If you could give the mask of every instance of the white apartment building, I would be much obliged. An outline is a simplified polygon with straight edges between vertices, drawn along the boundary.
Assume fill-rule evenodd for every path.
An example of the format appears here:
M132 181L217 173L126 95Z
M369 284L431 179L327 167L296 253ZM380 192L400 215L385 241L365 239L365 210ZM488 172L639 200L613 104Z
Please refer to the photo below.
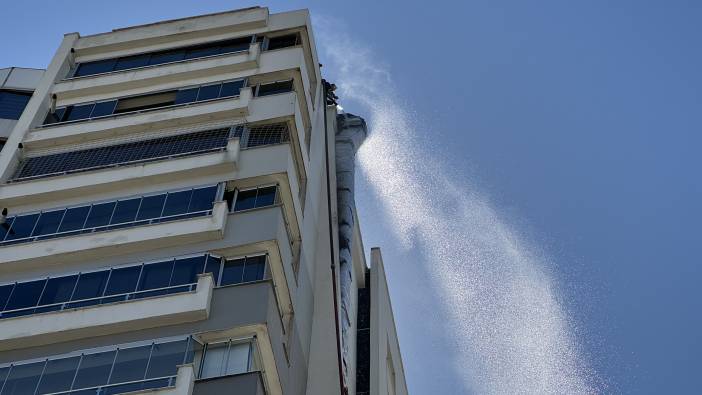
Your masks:
M6 140L0 158L0 395L39 394L271 394L407 394L407 388L380 250L373 248L367 261L353 199L353 155L367 133L363 119L338 112L332 85L322 80L309 13L305 10L272 14L263 6L112 30L98 35L66 34L46 70L24 72L17 68L0 70L0 138Z

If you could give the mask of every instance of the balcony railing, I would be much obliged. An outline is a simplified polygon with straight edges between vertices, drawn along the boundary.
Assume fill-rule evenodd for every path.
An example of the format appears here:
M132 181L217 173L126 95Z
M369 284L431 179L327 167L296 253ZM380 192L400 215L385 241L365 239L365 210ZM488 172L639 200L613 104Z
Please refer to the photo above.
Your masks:
M79 206L19 215L7 218L0 226L0 247L11 244L23 243L52 238L103 231L209 215L212 213L214 203L222 193L218 184L206 187L175 191Z

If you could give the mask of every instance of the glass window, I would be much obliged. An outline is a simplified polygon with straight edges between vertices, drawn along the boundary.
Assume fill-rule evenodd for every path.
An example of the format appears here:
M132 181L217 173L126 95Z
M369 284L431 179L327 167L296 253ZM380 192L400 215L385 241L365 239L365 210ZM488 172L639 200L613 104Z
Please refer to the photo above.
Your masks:
M256 199L256 207L263 207L273 205L275 202L276 188L274 185L269 187L259 188Z
M75 291L71 300L79 302L70 303L68 307L70 308L93 305L98 303L97 299L89 301L80 301L86 299L98 298L103 294L109 273L109 271L99 271L101 272L81 273L79 276L78 282Z
M146 346L136 347L118 350L117 358L116 358L112 374L109 381L110 384L142 380L144 378L152 346Z
M210 210L213 208L213 204L215 200L218 187L216 185L211 187L199 188L194 190L190 204L188 210L189 213Z
M137 266L133 266L121 268L113 269L110 275L108 284L105 291L104 295L118 295L130 293L136 290L137 285L142 268L142 264ZM118 297L116 298L104 298L103 303L126 299L126 297Z
M288 80L288 81L260 84L258 88L257 95L259 97L276 94L289 92L292 91L293 85L292 80Z
M222 88L220 92L219 97L225 97L238 96L240 93L240 89L245 85L243 80L238 81L233 81L222 84Z
M32 93L0 91L0 118L18 120L31 97Z
M133 198L133 199L121 200L117 202L114 213L110 222L110 224L118 224L122 223L131 222L135 219L142 198Z
M221 258L214 256L208 256L206 265L205 272L209 273L213 273L213 278L216 284L219 278L221 263Z
M206 256L204 255L186 258L176 259L173 272L170 283L171 286L196 283L197 279L197 275L203 272Z
M238 191L236 202L234 207L234 211L239 211L254 208L255 206L257 189L252 189L250 190Z
M87 217L88 213L90 210L90 206L81 206L67 209L60 226L58 232L65 232L77 230L82 229Z
M168 287L169 285L174 265L174 261L172 260L145 265L144 266L137 290L141 291ZM165 294L166 290L161 290L162 291L147 292L137 295L137 297L144 297Z
M134 68L141 67L145 66L149 64L150 54L141 54L132 56L122 57L117 60L114 70L122 70Z
M117 59L107 59L105 60L82 63L79 66L75 74L76 77L96 74L109 72L113 70Z
M168 194L165 205L163 215L164 217L178 215L188 212L188 208L191 198L192 190L187 190L185 191L173 192Z
M201 379L248 372L250 367L250 343L241 343L224 342L220 343L208 343L202 362L202 365L200 377Z
M243 276L243 282L257 281L263 279L265 271L265 264L266 258L264 254L260 256L246 258L245 266Z
M39 305L48 305L57 303L61 303L69 301L78 279L78 275L71 275L73 276L58 277L49 279L43 292Z
M10 366L5 367L1 368L0 369L0 383L4 383L10 370Z
M80 355L74 357L57 359L48 361L47 363L39 385L37 393L42 394L70 390L80 359Z
M293 46L298 45L298 34L290 34L288 35L278 36L269 38L267 49L272 50L289 47Z
M109 351L91 354L84 354L78 370L73 388L77 389L103 385L107 383L112 366L116 355L116 350Z
M166 197L166 194L162 194L158 195L145 197L142 200L141 207L139 208L139 212L137 216L137 220L144 220L156 218L161 216L161 215Z
M244 273L245 259L241 258L242 259L227 260L224 265L220 285L224 285L237 284L242 282L243 274Z
M187 340L180 341L158 344L154 344L147 373L146 378L156 378L176 375L177 370L177 366L183 364L185 360L187 344Z
M85 119L89 118L92 112L94 105L92 102L91 104L77 105L67 107L66 113L61 121L72 121Z
M228 343L208 343L203 359L201 369L200 378L203 379L214 377L218 377L222 375L224 365L228 346Z
M66 210L62 208L61 210L51 211L41 213L33 232L33 236L53 234L57 232L60 223Z
M188 89L182 89L177 92L174 104L181 104L195 102L197 98L198 94L198 88L190 88Z
M100 102L96 103L92 112L91 118L110 115L114 112L117 102L115 99L110 101Z
M219 54L219 45L206 44L206 45L191 47L186 51L185 59L193 59L202 57L215 55Z
M103 226L108 225L116 204L115 202L108 202L106 203L94 204L91 209L86 221L85 226L86 229L94 228Z
M229 350L225 365L224 375L246 373L249 369L250 343L242 343L236 344L232 343Z
M14 222L14 217L10 217L5 220L1 225L0 223L0 241L4 240L7 234L11 227L13 220Z
M0 311L3 311L15 285L13 284L10 284L6 285L0 286Z
M176 50L172 51L165 51L152 54L149 63L151 65L161 64L173 62L183 60L185 55L185 50Z
M47 281L45 278L41 280L31 281L29 282L17 283L13 292L6 306L5 310L10 310L19 309L36 306ZM3 316L7 316L5 313Z
M31 214L29 215L23 215L15 217L11 227L5 240L13 240L25 238L30 236L33 229L40 214Z
M2 395L33 395L46 362L44 361L40 362L11 366L12 367L2 390Z
M246 37L238 39L231 40L221 43L219 49L219 53L223 54L226 53L230 53L244 51L248 50L251 42L251 37Z
M198 96L197 100L200 101L212 99L219 97L219 92L221 88L221 84L216 84L214 85L209 85L200 87Z

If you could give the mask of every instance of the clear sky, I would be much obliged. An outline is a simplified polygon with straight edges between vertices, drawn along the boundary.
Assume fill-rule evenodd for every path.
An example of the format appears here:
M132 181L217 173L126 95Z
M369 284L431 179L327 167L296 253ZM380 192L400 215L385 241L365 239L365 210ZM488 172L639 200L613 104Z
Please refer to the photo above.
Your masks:
M578 346L575 357L588 367L601 393L699 393L702 382L702 298L699 284L702 279L702 176L702 51L702 3L690 1L632 1L610 2L514 1L396 2L359 0L351 2L309 1L273 1L266 4L273 12L309 7L318 26L321 56L324 75L342 85L342 103L347 110L367 117L376 136L391 136L393 128L412 129L404 136L415 149L401 152L405 165L445 171L441 180L410 179L416 183L417 215L432 215L433 220L458 224L410 223L405 233L447 231L446 246L432 247L443 239L393 234L398 224L415 221L404 213L387 215L389 202L377 203L376 195L397 198L377 176L397 162L376 161L373 150L367 150L359 181L359 203L365 246L383 246L410 389L414 394L501 392L490 370L510 358L490 356L490 347L504 354L504 344L471 339L492 329L478 324L457 325L472 317L440 306L447 302L476 307L468 291L474 279L483 287L487 268L472 269L452 260L474 253L500 264L492 275L499 277L510 263L522 268L521 277L536 279L521 284L540 290L560 308L544 307L543 333L532 334L532 338L547 337L551 323L565 321ZM137 24L249 6L255 3L231 1L23 1L0 4L0 66L46 67L64 33L77 31L84 35ZM489 240L503 236L508 242L485 249L486 240L476 241L472 224ZM456 273L432 274L447 267L427 259L436 251L436 260L456 263ZM465 232L465 250L456 256L446 253L462 241ZM454 201L463 211L453 218L445 203ZM479 359L495 360L497 365L472 366ZM362 92L383 103L376 105L359 97ZM442 290L443 281L466 289ZM384 178L400 179L407 174L399 170ZM551 313L563 310L565 318L549 319ZM436 214L427 202L436 201L442 206ZM500 329L520 323L495 321ZM508 378L517 364L501 371ZM506 311L487 307L487 313ZM398 202L399 210L413 210Z

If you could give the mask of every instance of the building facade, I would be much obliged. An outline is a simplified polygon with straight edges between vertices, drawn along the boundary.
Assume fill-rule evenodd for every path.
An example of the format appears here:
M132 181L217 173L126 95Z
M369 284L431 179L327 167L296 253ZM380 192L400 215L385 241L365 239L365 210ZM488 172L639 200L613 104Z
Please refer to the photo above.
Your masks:
M94 35L66 34L46 70L33 72L32 83L0 89L17 95L0 105L1 130L5 143L0 162L0 395L21 394L361 394L407 394L407 390L380 251L373 248L368 266L353 201L353 156L367 130L359 117L338 112L332 85L322 79L309 14L305 10L272 14L264 7L251 8L130 27ZM25 108L11 112L24 99Z

